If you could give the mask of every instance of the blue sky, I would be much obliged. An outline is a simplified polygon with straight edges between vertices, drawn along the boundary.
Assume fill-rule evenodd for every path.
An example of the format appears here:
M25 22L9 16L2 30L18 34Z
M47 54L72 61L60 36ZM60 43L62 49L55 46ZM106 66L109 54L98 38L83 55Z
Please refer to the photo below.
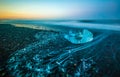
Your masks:
M34 18L35 19L120 19L119 8L120 10L120 4L119 6L120 1L118 0L0 0L0 9L1 13L0 18L26 18L30 19Z

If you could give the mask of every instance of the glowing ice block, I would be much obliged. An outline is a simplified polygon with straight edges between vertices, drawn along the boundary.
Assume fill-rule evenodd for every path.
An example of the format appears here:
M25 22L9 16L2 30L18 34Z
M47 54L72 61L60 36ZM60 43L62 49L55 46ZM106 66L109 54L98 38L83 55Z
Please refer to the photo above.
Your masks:
M82 31L77 32L69 31L69 33L64 35L64 38L71 42L71 43L76 44L86 43L92 41L93 39L93 32L92 34L89 30L85 29L81 32Z

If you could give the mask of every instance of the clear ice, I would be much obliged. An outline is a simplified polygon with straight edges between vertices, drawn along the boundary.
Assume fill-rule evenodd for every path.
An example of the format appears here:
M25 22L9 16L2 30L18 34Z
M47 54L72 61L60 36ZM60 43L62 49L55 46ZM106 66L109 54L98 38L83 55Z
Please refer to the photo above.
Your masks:
M71 43L76 44L85 43L89 42L93 40L93 35L89 30L85 29L84 29L82 33L81 31L75 32L69 31L69 33L64 35L64 38L71 42Z

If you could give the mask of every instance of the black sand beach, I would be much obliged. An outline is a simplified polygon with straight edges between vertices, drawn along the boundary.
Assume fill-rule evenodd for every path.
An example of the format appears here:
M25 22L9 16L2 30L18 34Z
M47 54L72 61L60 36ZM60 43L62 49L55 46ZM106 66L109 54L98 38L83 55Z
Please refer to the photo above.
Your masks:
M120 35L119 33L117 34L112 34L108 37L98 44L96 44L96 45L86 49L83 50L85 51L78 53L75 57L75 61L78 60L79 60L80 56L83 56L87 54L88 58L90 56L98 55L93 58L96 63L96 65L92 67L92 69L88 72L91 73L92 77L119 77L120 75L120 51L119 53L120 49ZM36 41L35 37L33 36L37 33L41 31L39 30L33 29L21 27L16 27L12 25L8 24L0 24L0 77L12 77L9 74L8 69L6 67L6 62L9 58L10 54L14 53L17 50L19 50L23 48ZM57 77L65 75L64 77L66 77L66 73L62 73L57 70L58 71L52 74L53 75L48 75L47 77L51 76L53 77ZM72 64L72 66L68 66L69 69L67 70L70 72L72 72L71 69L77 67L77 65L73 66ZM96 70L96 68L94 67L98 67L99 68L98 72L96 71L96 73L91 71ZM58 47L58 46L52 46L55 47L57 51ZM30 57L28 56L30 55L26 56L26 54L22 56ZM33 51L30 52L38 51L37 50L37 49ZM64 40L65 44L67 44L66 40L65 42ZM58 43L56 41L55 45ZM30 54L30 53L31 52L27 53ZM50 45L52 45L51 43ZM33 71L32 73L34 73ZM33 55L34 57L34 54ZM31 58L30 59L31 61Z

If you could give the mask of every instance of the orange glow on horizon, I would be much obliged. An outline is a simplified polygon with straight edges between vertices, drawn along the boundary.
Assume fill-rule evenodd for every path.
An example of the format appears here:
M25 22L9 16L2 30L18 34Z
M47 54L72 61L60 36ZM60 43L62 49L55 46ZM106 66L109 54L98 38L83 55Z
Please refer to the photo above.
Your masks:
M51 15L47 16L39 15L33 15L35 14L32 15L28 13L21 13L7 12L1 12L0 15L0 19L34 19L39 18L37 19L41 18L40 19L46 18L50 18L54 16Z

